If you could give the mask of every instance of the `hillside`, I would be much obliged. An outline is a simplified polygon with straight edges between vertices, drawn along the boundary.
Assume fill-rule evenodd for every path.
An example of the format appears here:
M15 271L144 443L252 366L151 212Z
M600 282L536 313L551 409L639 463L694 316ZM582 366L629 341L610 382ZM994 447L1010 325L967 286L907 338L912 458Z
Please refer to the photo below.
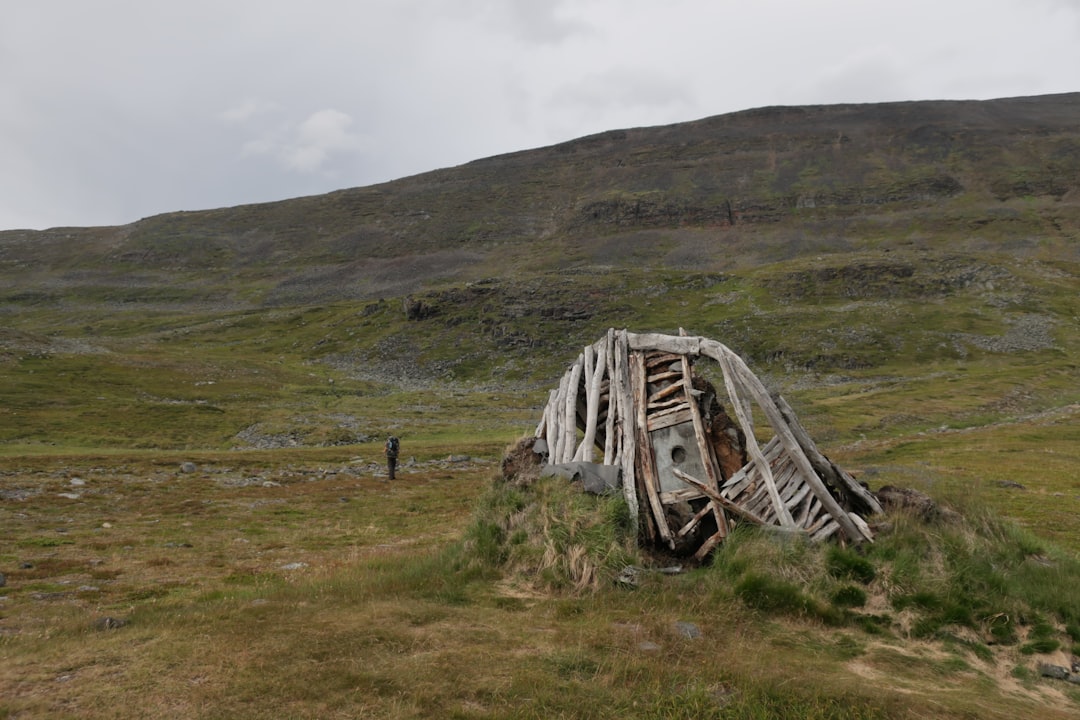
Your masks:
M0 232L0 372L4 377L0 443L55 442L74 445L231 446L240 432L258 424L274 436L301 432L302 443L375 434L389 422L411 426L399 407L425 407L421 425L454 426L455 402L386 397L456 384L513 394L495 404L532 411L566 359L562 355L612 326L672 331L681 325L735 347L761 372L810 387L806 375L921 373L935 364L985 359L989 368L1013 365L1023 390L992 389L975 407L1004 403L1030 412L1044 409L1074 377L1076 281L1080 257L1080 93L979 102L927 102L758 109L663 127L613 131L546 148L508 154L375 186L274 203L155 216L125 226ZM980 413L974 407L929 414L896 407L886 414L916 425ZM304 429L281 410L325 393L319 413L303 411ZM356 416L342 432L332 415ZM412 294L412 315L402 308Z
M438 280L478 278L510 266L515 274L580 266L639 266L725 270L749 267L814 253L904 247L1001 252L1076 260L1077 178L1080 174L1080 93L1009 100L763 108L669 126L613 131L549 147L489 158L380 185L267 204L156 216L116 228L70 228L0 232L0 260L10 301L62 299L72 293L119 301L226 302L249 306L397 296Z
M0 652L0 716L279 717L677 717L964 718L1071 717L1080 703L1075 686L1040 676L1039 664L1080 660L1076 567L1080 551L1080 121L1080 94L987 101L765 108L663 127L620 130L367 187L274 203L161 215L122 226L0 232ZM530 503L516 486L493 494L492 475L505 445L534 430L550 390L580 349L611 327L706 335L736 350L771 390L781 390L824 453L874 489L890 484L916 489L966 513L962 524L893 517L867 556L741 535L712 566L677 575L646 573L635 590L600 581L593 595L542 587L550 568L507 571L504 563L583 561L569 548L590 535L597 501L560 485L537 485L551 503ZM403 439L402 482L383 482L379 439L391 431ZM521 528L527 522L549 530L566 552L544 546ZM855 581L828 565L836 557L873 575Z

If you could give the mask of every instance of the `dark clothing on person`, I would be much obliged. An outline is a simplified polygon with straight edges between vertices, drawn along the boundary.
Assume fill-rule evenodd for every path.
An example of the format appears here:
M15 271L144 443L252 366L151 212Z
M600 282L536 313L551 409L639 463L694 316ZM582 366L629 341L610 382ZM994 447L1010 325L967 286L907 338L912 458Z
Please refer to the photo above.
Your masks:
M389 480L394 480L399 450L399 440L395 436L391 436L387 439L384 451L387 461Z

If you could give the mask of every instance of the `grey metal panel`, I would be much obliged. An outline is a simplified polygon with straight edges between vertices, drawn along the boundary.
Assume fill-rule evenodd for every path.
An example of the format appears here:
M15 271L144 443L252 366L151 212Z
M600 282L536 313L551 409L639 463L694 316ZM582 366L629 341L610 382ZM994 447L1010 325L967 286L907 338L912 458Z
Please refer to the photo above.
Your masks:
M656 430L649 433L656 460L656 465L660 482L660 492L669 492L693 487L675 476L672 471L676 468L704 482L707 476L698 446L693 422L685 422Z

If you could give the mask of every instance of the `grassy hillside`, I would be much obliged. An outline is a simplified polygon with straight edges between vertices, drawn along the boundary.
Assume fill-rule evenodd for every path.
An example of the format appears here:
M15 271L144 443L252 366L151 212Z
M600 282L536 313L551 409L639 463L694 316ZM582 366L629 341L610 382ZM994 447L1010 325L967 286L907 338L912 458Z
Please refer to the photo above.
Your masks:
M1068 717L1080 706L1072 685L1038 678L1038 661L1067 662L1069 608L1027 613L1015 638L993 649L962 625L920 635L898 619L913 607L893 608L885 637L811 613L763 612L731 590L745 578L732 565L649 582L632 593L606 583L592 595L523 584L498 566L475 562L476 527L496 463L508 443L534 428L548 393L579 350L611 327L709 335L741 353L769 387L782 392L828 456L869 484L912 486L983 518L1005 545L999 592L1051 562L1050 588L1069 588L1080 543L1080 333L1080 94L1009 100L761 109L665 127L621 130L364 188L283 202L158 216L120 227L0 232L0 575L0 716L511 717ZM404 439L404 483L380 483L379 439L390 431ZM985 541L962 533L934 561L971 564L953 550ZM1050 623L1058 648L1022 653ZM709 640L684 637L679 622L692 622ZM98 629L103 616L128 624Z

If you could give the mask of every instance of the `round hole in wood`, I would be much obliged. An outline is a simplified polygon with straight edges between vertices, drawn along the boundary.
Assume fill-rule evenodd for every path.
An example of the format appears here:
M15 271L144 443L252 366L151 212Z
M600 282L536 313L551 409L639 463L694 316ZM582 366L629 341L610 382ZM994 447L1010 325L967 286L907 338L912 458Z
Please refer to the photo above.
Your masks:
M683 462L686 458L686 453L685 449L681 446L676 446L672 448L671 455L672 460L675 464L679 464Z

